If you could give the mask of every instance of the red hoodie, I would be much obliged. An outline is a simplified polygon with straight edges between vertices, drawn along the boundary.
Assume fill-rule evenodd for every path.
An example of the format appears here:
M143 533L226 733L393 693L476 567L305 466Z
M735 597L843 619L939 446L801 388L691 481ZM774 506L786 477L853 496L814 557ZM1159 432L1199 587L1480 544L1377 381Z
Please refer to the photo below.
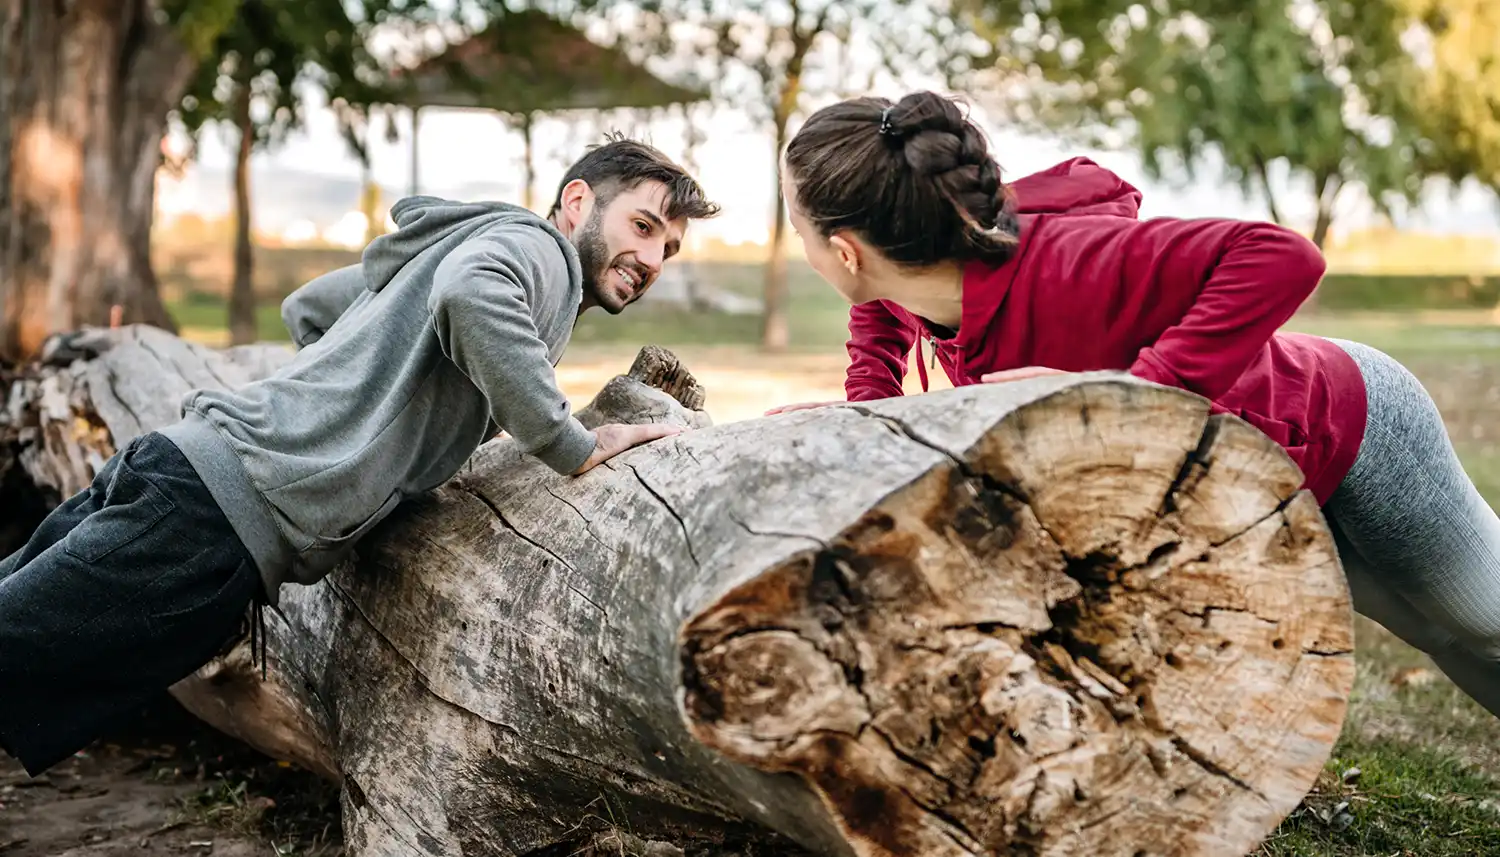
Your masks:
M1366 400L1363 379L1353 359L1327 339L1278 331L1312 291L1326 270L1323 257L1311 241L1273 224L1217 219L1137 219L1141 193L1113 173L1082 157L1015 181L1022 232L1015 256L1001 267L972 262L964 273L960 332L951 340L891 301L874 301L852 307L846 392L850 402L901 396L908 354L919 336L928 339L954 385L978 384L982 374L1034 365L1066 371L1124 370L1149 381L1185 389L1211 400L1215 411L1237 414L1284 447L1303 472L1306 486L1324 504L1355 461L1365 428ZM927 376L917 351L924 391Z

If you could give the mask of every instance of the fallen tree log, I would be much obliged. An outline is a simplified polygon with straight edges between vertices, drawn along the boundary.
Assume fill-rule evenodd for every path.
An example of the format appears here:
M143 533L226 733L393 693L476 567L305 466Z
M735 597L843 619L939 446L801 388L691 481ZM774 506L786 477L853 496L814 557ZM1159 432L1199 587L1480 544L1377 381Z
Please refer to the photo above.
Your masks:
M580 478L558 477L503 438L486 445L448 485L408 502L366 539L354 560L315 587L287 587L269 630L270 671L263 682L242 644L173 689L188 710L259 748L341 782L349 854L570 855L591 846L613 853L793 853L876 855L1244 855L1305 796L1338 735L1353 677L1350 599L1327 527L1293 464L1268 438L1187 394L1107 373L984 386L705 428L701 389L669 354L649 350L579 415L591 422L665 420L701 428L630 452ZM101 353L12 386L9 433L42 445L16 458L39 483L82 471L57 462L98 462L117 442L171 420L187 386L253 377L289 355L269 345L214 352L149 329L126 329Z

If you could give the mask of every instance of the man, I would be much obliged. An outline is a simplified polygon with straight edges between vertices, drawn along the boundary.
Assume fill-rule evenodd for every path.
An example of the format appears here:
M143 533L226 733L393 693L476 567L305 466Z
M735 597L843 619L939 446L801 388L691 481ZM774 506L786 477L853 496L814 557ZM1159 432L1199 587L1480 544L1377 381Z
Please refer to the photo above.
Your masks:
M586 153L565 175L548 219L502 203L458 203L427 197L403 198L392 210L399 230L372 241L357 264L317 278L286 299L282 315L300 350L290 363L271 377L233 390L199 390L185 397L181 422L128 442L101 470L90 486L54 510L22 549L0 563L0 745L36 776L83 747L134 707L199 668L237 634L248 606L275 605L282 582L314 584L347 556L358 540L402 502L448 481L480 445L501 430L559 474L579 474L636 445L677 433L672 427L607 425L589 432L572 415L553 373L580 312L596 306L616 315L645 292L680 245L689 221L719 213L692 178L653 148L616 137Z

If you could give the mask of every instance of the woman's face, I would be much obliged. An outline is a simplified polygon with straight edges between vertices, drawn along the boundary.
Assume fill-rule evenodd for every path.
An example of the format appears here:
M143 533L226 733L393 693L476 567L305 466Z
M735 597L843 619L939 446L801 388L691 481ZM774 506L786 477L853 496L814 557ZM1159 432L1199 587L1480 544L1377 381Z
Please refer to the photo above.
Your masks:
M862 296L863 284L855 248L843 238L828 239L803 215L797 202L795 185L786 169L781 172L782 191L787 206L790 225L802 241L806 257L811 267L851 304L863 303L870 298Z

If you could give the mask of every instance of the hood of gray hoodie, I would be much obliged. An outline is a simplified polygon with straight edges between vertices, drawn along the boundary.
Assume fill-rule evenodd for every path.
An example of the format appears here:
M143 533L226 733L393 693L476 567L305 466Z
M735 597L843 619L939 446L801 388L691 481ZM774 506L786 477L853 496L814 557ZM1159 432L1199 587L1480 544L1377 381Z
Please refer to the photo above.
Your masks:
M567 346L582 297L582 276L576 249L551 223L521 207L497 202L457 202L431 197L402 198L391 210L397 229L370 242L358 263L308 282L284 303L283 316L301 348L292 361L272 377L230 390L199 390L184 398L184 421L166 432L194 465L257 561L273 603L281 581L315 582L344 558L355 543L406 498L435 488L456 473L478 447L502 428L557 471L572 472L593 449L593 437L576 421L555 381L553 367Z

